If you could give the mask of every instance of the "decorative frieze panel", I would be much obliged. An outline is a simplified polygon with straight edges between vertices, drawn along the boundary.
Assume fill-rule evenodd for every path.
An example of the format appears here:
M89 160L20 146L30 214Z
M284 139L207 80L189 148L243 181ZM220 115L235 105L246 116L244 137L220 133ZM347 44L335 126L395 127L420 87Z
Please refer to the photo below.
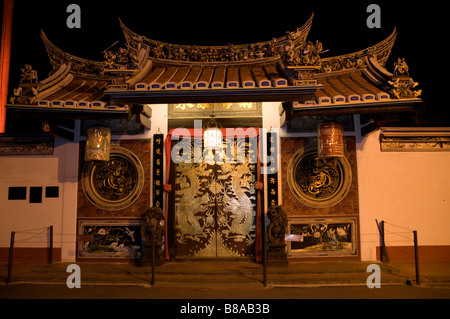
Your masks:
M381 128L380 137L380 143L381 151L386 152L431 152L450 151L450 128L435 128L432 127L428 128Z
M262 117L262 103L257 102L255 103L195 103L173 104L169 104L168 109L168 119L189 118L194 118L196 119L204 117L208 117L212 114L219 118L234 117Z
M142 253L141 222L141 220L79 220L78 225L78 232L77 236L78 246L78 258L136 258L141 257Z
M50 135L41 136L37 135L33 136L29 135L26 136L22 134L3 134L0 138L0 156L38 155L53 155L54 147L54 138Z
M287 248L289 257L349 257L358 255L357 217L334 217L332 218L296 218L288 220L288 235L287 233L288 243ZM292 238L295 240L288 240Z

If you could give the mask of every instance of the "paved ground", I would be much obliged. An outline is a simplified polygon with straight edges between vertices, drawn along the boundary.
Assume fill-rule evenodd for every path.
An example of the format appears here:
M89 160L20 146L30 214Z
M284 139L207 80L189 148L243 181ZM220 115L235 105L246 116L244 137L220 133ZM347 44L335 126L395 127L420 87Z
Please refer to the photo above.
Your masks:
M176 299L180 300L209 299L237 300L248 299L264 300L271 299L398 299L450 299L450 285L440 285L436 284L416 286L402 285L387 285L371 289L361 285L322 286L318 287L304 286L283 288L283 287L219 287L202 288L182 287L137 286L117 285L83 285L79 288L69 289L65 285L49 284L12 284L0 286L0 298L23 299Z
M7 263L0 264L0 299L28 299L177 299L181 302L185 299L296 299L412 299L450 299L450 263L420 263L420 285L416 285L414 263L377 264L380 268L381 288L368 289L367 280L372 273L366 271L370 263L363 262L308 262L290 263L288 267L278 268L269 267L267 271L267 286L263 286L263 270L262 265L250 262L172 262L156 268L155 284L151 286L151 268L118 263L79 263L81 288L67 288L66 281L72 273L67 271L68 263L38 264L14 263L11 283L6 284Z

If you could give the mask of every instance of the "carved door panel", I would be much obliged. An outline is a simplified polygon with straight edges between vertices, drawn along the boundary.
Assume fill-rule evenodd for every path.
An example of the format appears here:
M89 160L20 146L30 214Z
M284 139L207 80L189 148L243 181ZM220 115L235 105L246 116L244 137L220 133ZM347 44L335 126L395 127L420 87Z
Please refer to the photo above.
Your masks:
M254 188L256 164L250 163L228 163L224 160L217 163L213 161L197 163L180 163L175 166L175 225L176 257L210 257L253 256L255 247L256 194Z
M205 163L199 164L180 163L176 166L175 187L175 222L176 244L177 257L184 257L201 255L204 256L211 256L215 255L216 249L216 234L215 230L216 226L215 222L216 211L214 199L214 191L211 190L214 174L212 166Z
M218 256L250 256L254 255L255 241L256 192L255 194L254 186L256 165L247 163L233 164L224 164L218 166L217 172L217 179L220 186L220 191L216 194L217 200L216 204L217 210L217 240L218 238L217 253Z

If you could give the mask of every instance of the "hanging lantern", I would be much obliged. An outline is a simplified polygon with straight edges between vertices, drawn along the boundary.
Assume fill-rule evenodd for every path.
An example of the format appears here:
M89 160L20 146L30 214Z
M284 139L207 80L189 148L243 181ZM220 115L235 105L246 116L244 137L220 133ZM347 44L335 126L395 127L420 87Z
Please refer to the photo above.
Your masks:
M344 149L343 126L338 123L319 123L318 126L318 157L344 157Z
M85 153L85 161L109 161L110 157L110 146L111 132L109 128L103 127L92 127L87 130L87 137Z
M222 127L214 118L214 116L211 116L211 119L205 124L204 129L204 148L207 149L222 149L223 145L222 144Z

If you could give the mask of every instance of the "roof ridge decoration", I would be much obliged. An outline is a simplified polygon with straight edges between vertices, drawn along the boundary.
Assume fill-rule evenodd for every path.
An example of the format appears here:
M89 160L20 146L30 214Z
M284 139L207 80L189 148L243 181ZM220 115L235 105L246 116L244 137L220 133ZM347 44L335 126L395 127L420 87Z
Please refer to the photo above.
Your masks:
M311 28L314 15L313 13L305 24L292 33L288 31L287 35L267 41L248 44L235 45L231 43L221 46L206 46L171 44L150 39L135 32L126 26L119 17L119 22L129 47L135 49L137 53L144 46L148 47L148 58L155 61L170 64L199 65L233 65L269 63L281 59L286 66L315 66L316 73L327 73L351 69L357 69L365 66L365 56L374 54L382 66L388 59L397 35L396 27L387 38L375 45L352 53L325 58L319 56L329 50L323 50L323 44L317 40L314 42L306 40Z
M129 46L136 49L137 52L144 45L149 48L149 58L159 60L206 64L212 63L229 64L238 63L236 64L254 62L259 63L279 58L285 51L305 46L306 39L312 25L314 14L313 12L309 19L303 25L292 32L288 31L285 36L262 42L236 45L232 43L220 46L204 46L177 44L166 43L148 38L133 31L124 24L119 17L119 22Z
M395 63L394 76L391 81L388 81L389 84L393 86L393 93L398 99L407 98L416 98L420 96L423 90L413 90L420 84L412 79L409 74L409 67L406 63L404 58L399 58Z
M43 30L41 30L41 38L47 51L49 58L51 65L52 63L53 69L52 74L58 70L65 61L71 61L71 72L80 74L84 74L88 76L93 76L104 77L104 63L102 62L90 60L78 57L68 53L59 48L52 43L48 38Z
M385 39L377 44L367 48L351 53L338 56L329 57L322 60L322 64L323 72L327 73L363 67L365 65L365 61L364 57L372 55L376 56L377 61L380 65L384 66L389 57L397 36L397 30L398 29L394 28L393 32Z
M149 59L167 65L172 64L189 66L198 65L246 65L272 63L281 60L285 66L295 67L314 66L315 75L364 67L365 63L364 57L370 55L376 55L378 62L383 66L389 57L397 35L396 28L389 37L374 46L352 53L333 57L321 58L320 54L324 53L322 43L317 40L315 43L306 40L312 24L314 12L306 23L294 32L288 32L285 36L269 41L243 45L213 46L177 45L160 42L146 38L132 31L119 20L127 42L127 48L119 48L118 52L104 51L104 62L83 59L67 53L54 45L41 29L41 37L48 53L49 58L55 73L65 61L71 61L70 72L85 76L101 78L116 78L117 74L132 73L143 68Z
M78 57L64 51L53 44L48 38L45 33L41 29L41 37L48 54L51 63L53 68L52 74L58 70L66 61L71 63L70 72L89 77L93 77L107 79L112 79L117 77L117 73L132 73L140 68L141 63L135 50L121 47L115 52L108 50L103 51L104 57L104 61L98 61L90 60Z
M303 25L292 32L288 31L286 35L282 37L276 38L266 41L253 43L243 44L236 45L236 47L244 48L253 45L261 45L263 46L268 44L275 43L279 45L292 41L297 42L305 40L311 28L314 15L313 12L310 17ZM194 46L187 44L186 45L180 44L172 44L159 41L151 39L136 33L126 26L119 17L119 22L122 29L124 33L126 38L136 41L143 41L150 44L155 45L161 44L164 45L175 45L188 48ZM216 48L227 48L227 45L217 46L202 46L194 45L201 49Z

